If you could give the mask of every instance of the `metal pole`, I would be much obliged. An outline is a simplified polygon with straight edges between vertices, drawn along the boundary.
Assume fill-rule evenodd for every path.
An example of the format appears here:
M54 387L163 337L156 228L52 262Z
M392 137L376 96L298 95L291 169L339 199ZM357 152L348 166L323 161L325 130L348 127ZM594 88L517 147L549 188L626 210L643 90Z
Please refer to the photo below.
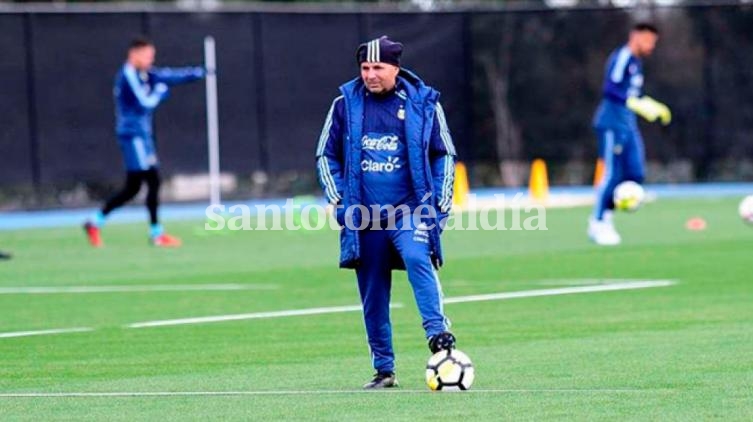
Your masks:
M219 145L218 105L217 94L216 64L215 43L214 37L208 36L204 40L205 66L207 72L206 79L206 98L208 151L209 173L210 205L220 205L220 168Z

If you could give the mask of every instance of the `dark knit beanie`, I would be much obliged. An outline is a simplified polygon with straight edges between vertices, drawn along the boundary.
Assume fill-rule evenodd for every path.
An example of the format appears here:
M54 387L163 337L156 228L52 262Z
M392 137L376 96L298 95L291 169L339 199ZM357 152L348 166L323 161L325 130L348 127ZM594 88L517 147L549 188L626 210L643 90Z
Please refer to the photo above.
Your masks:
M357 61L359 65L364 62L373 63L381 62L399 66L403 48L401 43L392 41L387 36L383 36L362 44L358 48L356 54Z

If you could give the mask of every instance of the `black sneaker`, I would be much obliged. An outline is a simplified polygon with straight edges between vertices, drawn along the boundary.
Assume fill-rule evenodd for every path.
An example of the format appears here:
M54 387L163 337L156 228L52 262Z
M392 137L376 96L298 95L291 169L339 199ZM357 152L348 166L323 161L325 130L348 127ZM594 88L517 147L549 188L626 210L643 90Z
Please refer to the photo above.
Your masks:
M452 333L446 331L431 337L428 342L428 346L431 352L434 354L442 350L450 350L455 348L456 338Z
M393 388L399 386L395 373L377 373L372 380L363 386L364 389L376 389Z
M8 260L12 258L12 256L11 254L6 252L0 251L0 260Z

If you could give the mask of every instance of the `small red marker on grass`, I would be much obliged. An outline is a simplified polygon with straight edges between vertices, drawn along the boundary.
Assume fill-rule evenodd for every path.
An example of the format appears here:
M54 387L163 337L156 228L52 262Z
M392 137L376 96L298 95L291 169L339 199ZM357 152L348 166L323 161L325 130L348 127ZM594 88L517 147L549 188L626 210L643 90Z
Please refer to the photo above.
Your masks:
M701 231L706 229L707 225L706 221L703 218L699 217L694 217L689 219L688 219L685 225L688 230L695 231Z

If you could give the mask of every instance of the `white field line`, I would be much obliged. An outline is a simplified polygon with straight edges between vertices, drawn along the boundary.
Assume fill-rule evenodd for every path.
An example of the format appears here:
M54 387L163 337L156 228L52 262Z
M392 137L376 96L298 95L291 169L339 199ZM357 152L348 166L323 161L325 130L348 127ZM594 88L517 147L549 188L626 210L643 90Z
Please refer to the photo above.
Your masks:
M101 286L59 286L37 287L0 287L0 295L27 294L76 294L99 293L120 293L143 292L179 292L202 291L228 291L251 290L272 290L277 288L278 286L271 284L197 284L193 285L190 284L186 285L123 285Z
M410 390L399 388L379 391L359 390L310 390L226 391L180 391L158 392L94 392L28 393L0 393L0 398L101 398L124 397L175 397L198 396L293 396L316 395L345 395L368 394L443 394L442 392L432 392L427 389L421 390ZM649 393L653 394L659 391L673 391L665 389L605 388L576 389L572 388L548 388L534 389L473 389L462 392L444 392L444 394L514 394L519 393L525 394L548 393L562 394L579 393L589 394L600 393L616 394L629 393Z
M71 333L76 333L93 331L93 328L83 327L76 328L54 329L31 331L26 331L12 332L0 333L0 338L6 338L23 337L32 336L49 335Z
M612 284L629 282L644 281L646 280L618 278L585 278L581 279L573 278L567 278L563 279L544 279L533 282L537 285L552 287L578 286Z
M641 289L670 286L677 283L671 280L646 280L609 284L543 289L480 295L463 296L444 299L445 304L461 303L547 296L627 290ZM239 314L214 316L140 322L127 325L126 328L139 328L196 324L256 319L260 319L340 313L361 311L361 305L327 307ZM83 332L93 331L93 328L83 327L73 328L27 331L0 333L0 338L9 338ZM402 308L403 304L395 303L391 308Z
M670 280L647 280L610 284L531 290L514 292L454 297L445 299L443 303L448 304L521 298L612 291L640 289L670 286L676 283ZM139 328L184 325L256 319L326 314L361 311L361 305L346 306L277 311L189 318L140 322L127 325L128 328ZM403 304L393 304L392 308L401 308Z
M639 281L609 284L545 289L477 295L448 298L444 300L444 304L462 303L483 301L504 300L522 298L586 293L628 290L662 287L670 286L677 283L671 280L646 280L644 281Z
M277 311L251 313L189 318L141 322L127 325L128 328L139 328L195 324L258 319L299 316L303 316L351 312L360 312L362 309L361 305L352 305L350 306L340 306ZM392 308L400 308L404 305L396 303L389 306Z

